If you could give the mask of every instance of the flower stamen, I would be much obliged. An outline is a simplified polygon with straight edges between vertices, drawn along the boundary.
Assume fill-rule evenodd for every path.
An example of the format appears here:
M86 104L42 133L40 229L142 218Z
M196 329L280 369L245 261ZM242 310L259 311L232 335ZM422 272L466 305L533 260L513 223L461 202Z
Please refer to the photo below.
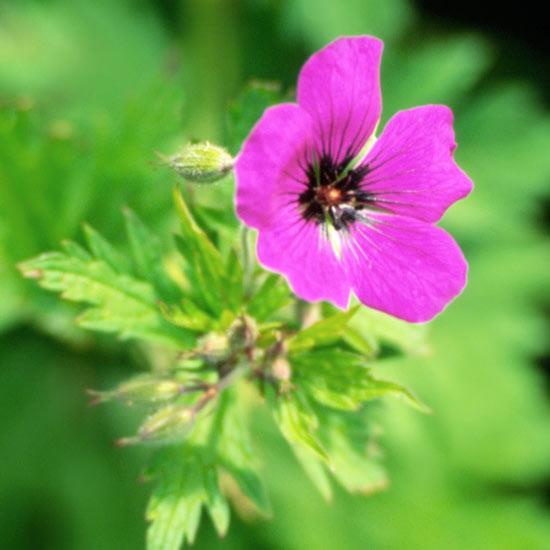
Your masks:
M367 165L362 165L355 168L349 169L350 159L345 159L339 163L335 163L328 155L324 155L313 164L309 165L306 171L306 189L297 197L303 219L320 224L329 223L336 230L349 230L350 226L358 219L357 211L370 207L374 207L374 196L361 188L361 184L369 169Z

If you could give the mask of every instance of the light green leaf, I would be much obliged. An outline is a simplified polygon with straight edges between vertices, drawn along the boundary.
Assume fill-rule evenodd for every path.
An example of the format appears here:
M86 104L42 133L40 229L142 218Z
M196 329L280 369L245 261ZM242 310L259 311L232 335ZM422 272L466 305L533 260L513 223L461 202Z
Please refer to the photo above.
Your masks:
M217 454L220 465L235 481L244 495L252 502L263 515L271 516L271 506L264 485L258 472L257 457L250 440L249 430L246 420L242 402L230 392L226 392L225 396L226 401L217 442Z
M238 255L234 249L229 252L226 264L225 275L227 288L228 304L233 311L238 312L242 304L244 294L243 279L243 270Z
M220 490L218 477L218 473L214 467L208 467L203 470L204 480L204 484L207 498L205 503L209 514L219 536L223 537L227 532L230 520L230 510L227 500Z
M365 402L373 399L390 395L404 400L409 404L425 412L430 411L409 390L396 383L375 379L367 367L363 357L354 353L336 348L314 350L291 356L291 361L293 369L293 382L319 403L329 407L346 410L357 410Z
M347 325L359 309L359 306L354 306L347 311L334 314L329 317L315 323L309 327L300 331L288 341L288 348L291 353L295 353L309 349L315 346L325 346L336 342L345 334Z
M176 285L167 275L163 267L164 261L161 244L157 237L147 228L135 213L128 208L123 210L125 218L126 230L135 269L137 275L141 278L148 281L155 287L162 298L168 300L175 300L181 296L181 292Z
M214 314L219 314L228 300L226 282L224 274L225 268L221 255L205 233L195 222L186 204L180 191L176 188L174 196L179 217L182 236L176 236L176 244L186 263L186 274L190 283L190 289L198 304L205 307Z
M202 481L203 477L202 465L192 453L180 454L180 456L171 456L162 462L162 466L157 473L158 484L151 497L146 514L147 520L151 523L147 532L147 550L179 550L185 541L190 543L194 541L200 520L202 504L207 498Z
M255 291L247 307L249 314L260 322L265 321L279 310L291 303L292 298L287 285L283 279L278 274L268 273L259 288Z
M207 332L213 328L213 321L211 317L194 303L190 298L184 298L177 307L161 303L160 308L166 320L175 325L190 330L197 332Z
M381 463L381 456L375 441L372 424L369 418L372 411L368 410L357 413L342 413L336 414L332 411L321 416L321 437L331 458L332 467L331 471L336 478L348 491L369 494L385 489L388 484L387 474Z
M317 418L303 394L295 392L280 395L273 398L273 403L275 419L280 430L289 443L293 446L299 446L324 461L329 462L329 458L326 452L318 438L317 432L319 427L319 423Z
M40 286L49 290L60 293L64 299L91 305L78 319L79 326L98 331L117 333L123 338L141 338L158 341L177 346L189 346L193 341L188 332L171 325L164 319L157 305L157 297L154 289L150 284L125 274L117 273L104 261L91 258L89 254L73 243L67 243L64 248L78 255L74 256L59 252L47 253L34 259L22 263L18 266L26 277L37 279Z
M91 251L96 258L103 261L111 267L116 273L129 273L131 270L129 263L123 255L97 231L88 224L84 224L84 232L88 246Z
M404 352L415 355L425 355L430 351L427 343L428 325L412 324L378 311L363 307L362 306L351 321L349 326L359 335L363 338L372 343L375 350L382 344L388 345Z
M320 461L302 448L294 445L292 449L297 459L304 470L321 495L327 501L331 501L333 494L331 483L324 463Z

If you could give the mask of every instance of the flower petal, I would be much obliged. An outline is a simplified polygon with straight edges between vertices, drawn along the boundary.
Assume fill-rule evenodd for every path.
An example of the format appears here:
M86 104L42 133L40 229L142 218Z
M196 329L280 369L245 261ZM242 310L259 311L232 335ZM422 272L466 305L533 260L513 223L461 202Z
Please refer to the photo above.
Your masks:
M304 162L310 138L312 121L309 115L295 104L281 104L267 109L250 134L244 144L235 166L236 182L236 208L239 218L251 227L260 228L269 226L276 210L285 194L288 202L292 190L304 188L299 178L303 178L304 171L299 165Z
M347 245L343 248L343 260L352 289L360 301L366 305L411 322L423 322L431 319L445 308L447 304L463 290L467 276L467 264L460 249L452 237L440 228L406 217L370 214L368 224L357 223L352 227Z
M468 195L472 188L472 182L461 170L452 158L456 145L453 128L453 113L447 106L429 105L399 112L389 121L380 137L362 164L367 165L370 169L363 181L362 187L368 192L374 194L377 204L391 212L429 222L436 222L454 202Z
M342 265L338 260L329 241L322 233L321 227L313 222L303 220L295 206L288 206L286 210L281 211L279 218L273 225L273 229L260 231L257 246L257 255L263 266L286 276L293 291L301 298L308 301L328 300L340 308L347 308L350 290Z
M311 114L315 124L317 140L317 152L328 153L336 164L347 158L355 157L373 133L380 117L381 107L381 100L379 70L383 44L380 40L367 36L337 39L310 57L301 70L298 81L297 98L299 105Z

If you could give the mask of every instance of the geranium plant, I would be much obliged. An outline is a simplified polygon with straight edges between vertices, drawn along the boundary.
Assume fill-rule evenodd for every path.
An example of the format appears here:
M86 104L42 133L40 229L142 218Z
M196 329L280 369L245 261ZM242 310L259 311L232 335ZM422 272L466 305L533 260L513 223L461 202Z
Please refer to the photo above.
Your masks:
M375 134L381 111L379 72L382 43L373 37L340 38L309 58L298 79L297 102L269 107L248 135L235 159L223 148L209 144L188 145L174 156L163 159L189 183L175 187L174 200L181 228L175 239L176 251L169 252L131 210L124 211L129 247L122 253L90 226L84 228L87 247L66 241L63 252L50 252L21 264L21 272L66 299L87 305L76 321L84 328L142 341L151 369L109 390L90 390L93 403L115 400L142 407L148 414L135 434L117 440L118 445L147 444L157 449L145 476L157 482L146 514L149 520L148 545L151 549L175 549L195 539L203 507L208 512L219 534L223 536L229 527L229 500L246 501L262 515L272 514L264 486L251 419L257 407L268 407L299 462L325 497L330 498L332 477L350 491L370 492L384 488L386 479L376 441L375 399L395 395L422 410L427 410L405 386L373 376L372 367L384 360L384 325L375 331L357 320L374 308L408 322L429 321L463 290L466 280L466 263L455 241L435 224L451 204L470 193L471 182L452 160L455 147L451 110L442 106L426 106L399 113L392 118L377 141ZM224 208L206 207L196 200L205 182L228 187L233 171L236 183L236 218ZM268 92L260 101L262 108L273 102ZM255 256L252 246L255 236L249 228L258 230Z

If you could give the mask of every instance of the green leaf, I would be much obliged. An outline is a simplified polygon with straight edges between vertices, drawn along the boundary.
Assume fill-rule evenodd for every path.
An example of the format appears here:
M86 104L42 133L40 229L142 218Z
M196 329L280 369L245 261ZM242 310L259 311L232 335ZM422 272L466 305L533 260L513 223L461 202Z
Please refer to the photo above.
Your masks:
M375 442L374 432L370 416L373 411L369 410L358 413L342 413L336 414L331 411L321 415L321 438L331 458L332 472L334 476L348 491L369 494L385 489L389 483L386 471L381 463L381 454Z
M214 315L219 315L228 301L224 262L220 254L206 234L195 222L179 190L177 188L174 195L176 206L179 216L182 235L176 237L176 244L186 263L186 272L190 285L190 291L199 305L207 309Z
M199 525L202 505L207 498L203 484L203 475L202 466L199 460L190 452L178 456L171 456L165 460L157 473L158 483L150 499L145 518L151 523L147 532L147 550L179 550L183 542L193 543Z
M249 314L257 320L262 322L267 320L278 311L291 303L292 298L287 285L283 279L278 274L268 273L259 288L254 293L247 307Z
M298 392L292 392L279 395L273 398L273 405L275 418L279 428L286 439L293 446L299 446L324 461L329 462L329 458L326 452L318 438L317 432L319 427L319 423L315 414L304 395Z
M331 483L325 465L310 453L295 445L292 448L294 454L311 481L325 500L328 502L332 499L333 493Z
M242 304L244 295L243 276L243 269L236 251L232 249L229 254L226 263L225 276L227 288L228 304L231 309L235 312L238 312Z
M164 260L161 244L158 239L143 223L134 212L125 207L124 212L127 236L130 244L130 248L136 273L141 278L147 280L155 287L162 298L168 300L175 300L181 296L181 292L173 281L167 276L166 272L163 268Z
M158 341L177 346L189 346L193 340L188 332L171 325L164 319L157 304L158 299L155 290L148 282L142 281L126 274L115 272L110 265L103 260L93 258L84 249L73 243L67 242L64 249L75 254L57 252L47 253L18 265L25 277L37 279L40 286L51 291L59 292L64 299L92 305L79 316L77 321L80 326L97 331L117 333L123 338L141 338ZM95 240L96 246L99 241Z
M214 467L209 467L204 469L203 473L204 477L204 485L206 492L206 507L219 536L223 537L227 532L230 520L230 509L227 500L220 490L218 473Z
M213 328L213 319L205 312L200 308L189 298L184 298L179 305L173 305L161 304L160 308L166 320L175 325L183 328L197 332L207 332Z
M309 349L315 346L323 346L334 343L340 339L345 334L348 324L359 309L359 306L354 306L347 311L338 313L315 323L309 327L300 331L292 338L288 342L288 347L289 351L295 353Z
M250 440L249 430L246 420L243 405L239 397L228 391L225 396L226 404L220 424L217 445L217 455L220 465L234 480L244 495L250 500L260 513L266 516L271 516L271 506L264 485L258 472L257 457Z
M123 255L97 231L88 224L84 224L84 231L88 247L96 258L103 261L111 267L116 273L129 273L131 270L129 263ZM87 254L84 255L84 259L89 258ZM73 250L73 255L76 255L74 248ZM69 249L68 251L69 255L71 252Z
M375 351L382 344L409 354L416 355L426 355L429 350L426 337L428 332L428 325L412 324L378 311L362 307L350 322L350 328L362 338L371 343Z
M371 374L370 370L366 366L364 358L358 354L336 348L314 350L289 356L293 369L293 382L301 389L319 403L329 407L346 410L356 410L367 401L388 395L402 399L414 407L425 412L429 412L429 408L424 405L407 389L395 383L376 379Z

